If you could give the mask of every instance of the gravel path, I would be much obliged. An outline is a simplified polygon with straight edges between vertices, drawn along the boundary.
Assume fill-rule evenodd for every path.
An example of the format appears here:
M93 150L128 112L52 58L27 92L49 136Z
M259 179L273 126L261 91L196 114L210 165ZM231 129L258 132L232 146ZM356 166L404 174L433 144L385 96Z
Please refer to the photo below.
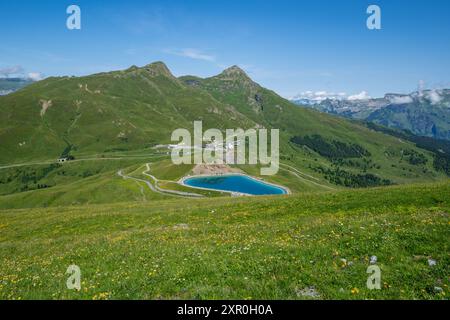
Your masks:
M154 185L147 180L142 179L129 176L124 174L122 169L117 172L119 176L125 179L131 179L136 181L143 182L154 192L166 195L178 196L187 197L195 197L199 198L204 196L199 194L186 192L173 190L168 190L160 188L158 185L159 180L155 177L147 172L151 171L150 170L150 165L148 162L146 165L146 170L143 171L142 174L147 176L151 178L154 182Z

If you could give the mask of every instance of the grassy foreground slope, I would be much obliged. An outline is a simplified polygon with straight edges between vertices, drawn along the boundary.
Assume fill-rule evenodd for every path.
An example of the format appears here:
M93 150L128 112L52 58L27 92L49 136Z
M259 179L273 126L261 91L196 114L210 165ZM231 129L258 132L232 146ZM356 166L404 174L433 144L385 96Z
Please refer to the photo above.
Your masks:
M169 299L243 298L250 299L303 299L303 289L313 287L319 298L430 299L442 299L448 295L449 274L450 200L450 181L436 184L400 186L361 190L299 195L287 197L239 198L231 202L226 198L195 200L175 200L107 205L0 211L0 299L58 298L69 299L114 299L118 298ZM367 269L371 255L376 255L382 272L382 290L366 290ZM72 264L79 265L82 273L82 287L80 292L66 289L66 268ZM435 259L436 265L430 266L427 259Z

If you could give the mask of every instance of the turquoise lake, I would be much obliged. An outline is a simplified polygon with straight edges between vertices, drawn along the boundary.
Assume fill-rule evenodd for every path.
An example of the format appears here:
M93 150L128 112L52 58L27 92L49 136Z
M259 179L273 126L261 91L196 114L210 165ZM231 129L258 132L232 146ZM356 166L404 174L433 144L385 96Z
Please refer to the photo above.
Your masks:
M214 190L236 192L254 195L279 195L287 193L285 189L272 185L263 182L244 175L226 175L224 176L209 176L188 178L184 182L187 186L204 188Z

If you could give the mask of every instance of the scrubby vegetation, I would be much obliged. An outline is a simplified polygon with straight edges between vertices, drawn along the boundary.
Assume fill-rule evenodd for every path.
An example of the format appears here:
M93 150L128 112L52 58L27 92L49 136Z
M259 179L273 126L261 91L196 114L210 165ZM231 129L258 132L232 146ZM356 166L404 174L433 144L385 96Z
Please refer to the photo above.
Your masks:
M363 158L361 159L333 159L332 162L333 165L339 167L345 166L353 168L357 168L361 170L363 172L365 172L370 169L381 169L381 166L373 162L372 159L368 158Z
M370 153L360 145L352 143L346 143L335 140L328 141L321 136L316 134L316 135L300 137L302 136L295 136L290 139L290 141L298 145L302 146L306 146L319 154L324 157L331 159L359 158L366 156L370 156Z
M47 166L34 167L16 168L8 170L0 170L0 184L5 190L0 189L0 194L4 194L17 192L21 192L31 190L46 188L51 186L47 184L42 184L38 182L43 179L53 172L60 168L62 166L59 164L51 164Z
M113 178L119 168L123 165L127 166L135 162L131 160L98 161L94 161L67 162L63 164L55 163L14 167L0 170L0 196L24 193L36 190L44 189L48 189L66 185L90 178L102 180L101 174L109 171L109 178ZM79 190L80 186L76 186L69 192L75 196L79 194ZM18 204L24 204L24 200L18 200ZM61 191L55 190L55 194L61 194ZM0 207L2 202L0 198Z
M329 181L334 184L351 188L363 188L381 186L391 185L392 183L390 180L381 178L373 174L369 173L354 173L344 170L337 166L335 166L332 168L325 168L321 166L318 166L313 169L317 172L323 175Z
M409 149L407 150L403 150L402 156L402 160L404 158L406 158L409 163L413 165L423 165L427 163L428 159L422 154L416 151Z
M429 137L417 136L408 131L404 131L396 130L385 127L369 122L364 124L369 128L376 131L381 132L409 141L413 142L419 148L432 152L434 157L433 166L436 170L444 172L450 177L450 141L431 138Z
M439 154L435 154L434 159L433 165L436 170L445 172L449 177L450 175L450 155Z

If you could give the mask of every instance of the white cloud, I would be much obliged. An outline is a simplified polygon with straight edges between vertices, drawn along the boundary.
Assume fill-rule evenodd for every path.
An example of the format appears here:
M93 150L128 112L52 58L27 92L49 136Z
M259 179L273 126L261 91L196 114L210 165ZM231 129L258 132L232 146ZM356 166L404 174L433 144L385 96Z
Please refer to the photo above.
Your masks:
M13 66L0 69L0 76L7 77L11 75L15 75L22 74L24 70L22 66L16 65L18 66Z
M410 96L394 96L396 97L389 98L390 103L395 104L406 104L411 103L413 102L413 98Z
M430 101L432 104L436 104L440 102L443 98L442 97L439 93L439 92L435 90L431 90L431 91L427 93L427 97Z
M371 99L371 98L366 91L363 91L359 93L354 95L349 96L347 99L352 101L357 100L366 100Z
M423 80L419 80L418 89L418 91L421 91L425 90L426 86L426 82Z
M42 80L42 74L37 72L30 72L32 73L28 73L28 78L34 81L37 81Z
M337 100L341 100L346 98L347 94L345 92L333 93L335 92L319 91L314 92L312 91L305 91L291 98L291 100L295 100L306 99L311 100L316 102L320 102L326 100L326 99Z
M41 73L37 72L34 72L26 73L24 68L22 66L16 65L18 66L13 66L0 69L0 77L5 77L7 78L11 76L22 78L26 78L35 81L41 80L43 78Z
M179 56L185 57L197 60L201 60L211 62L215 62L216 60L215 56L210 55L203 53L199 50L191 48L184 48L186 49L176 50L165 50L166 53Z

